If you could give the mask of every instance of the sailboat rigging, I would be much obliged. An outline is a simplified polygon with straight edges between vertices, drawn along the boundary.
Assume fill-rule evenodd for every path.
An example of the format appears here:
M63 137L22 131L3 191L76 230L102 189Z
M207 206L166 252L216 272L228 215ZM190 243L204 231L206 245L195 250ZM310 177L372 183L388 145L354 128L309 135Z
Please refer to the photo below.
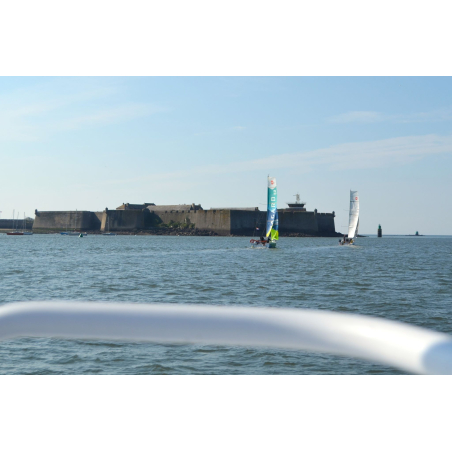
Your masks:
M7 232L7 235L21 236L26 235L33 235L33 232L29 231L26 230L26 225L25 212L22 226L22 230L19 230L19 214L18 212L17 219L16 221L15 216L15 210L13 210L13 231Z

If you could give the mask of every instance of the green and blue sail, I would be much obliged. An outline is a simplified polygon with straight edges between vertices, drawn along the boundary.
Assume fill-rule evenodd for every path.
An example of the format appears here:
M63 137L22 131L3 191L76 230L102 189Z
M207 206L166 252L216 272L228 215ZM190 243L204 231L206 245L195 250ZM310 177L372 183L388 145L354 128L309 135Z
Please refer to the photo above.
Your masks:
M277 194L276 179L268 177L268 189L267 212L266 237L271 237L271 240L279 240L279 230L278 232L279 225L277 207Z

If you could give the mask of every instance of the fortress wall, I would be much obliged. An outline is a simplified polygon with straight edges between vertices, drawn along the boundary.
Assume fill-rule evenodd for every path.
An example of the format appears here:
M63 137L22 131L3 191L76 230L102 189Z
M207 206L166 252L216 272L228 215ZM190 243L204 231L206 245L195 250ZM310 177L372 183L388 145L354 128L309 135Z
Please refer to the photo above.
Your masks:
M195 229L204 229L211 230L215 232L220 235L229 235L231 230L231 210L199 210L191 213L191 220L195 225Z
M161 221L158 221L165 224L170 224L171 222L176 223L182 223L188 224L195 223L191 218L193 211L186 210L182 211L157 211L150 214Z
M317 218L318 214L317 215L313 212L302 212L286 211L286 212L278 210L279 222L279 230L281 234L288 233L302 233L311 234L315 235L319 233Z
M210 230L215 232L220 235L229 235L231 227L230 212L229 210L216 210L178 211L161 211L155 212L151 209L149 209L151 214L146 223L152 225L150 227L158 225L154 223L160 222L166 224L173 222L177 223L194 224L195 229Z
M101 230L101 226L104 213L105 212L91 212L91 225L90 230Z
M257 211L253 210L230 210L230 233L237 235L244 235L248 236L259 235L259 232L265 228L266 216L266 212ZM256 227L260 227L259 231L256 231ZM257 233L256 235L255 230Z
M162 211L154 212L149 208L142 210L135 209L117 210L107 210L103 212L73 211L58 211L36 212L36 216L33 226L33 230L48 230L61 231L78 229L76 230L106 231L109 227L109 231L133 231L153 228L161 224L179 223L184 224L194 224L195 229L213 231L220 235L241 235L250 236L262 234L265 230L266 220L266 211L244 210L237 209ZM279 228L281 235L289 233L300 233L326 236L335 234L334 213L299 212L279 210ZM3 221L6 229L12 229L12 220L0 220L0 229ZM21 220L17 225L21 229Z
M90 230L92 223L92 212L86 211L46 211L42 212L38 211L36 214L33 226L33 230L37 229L60 230L62 231L67 229L70 230L77 229Z
M335 230L335 226L334 219L335 215L332 213L317 213L317 217L318 227L319 233L330 233L334 234L336 232Z
M104 213L101 224L101 230L103 231L107 230L107 217L108 219L108 224L110 232L119 231L132 231L140 229L144 229L144 216L142 210L109 210Z

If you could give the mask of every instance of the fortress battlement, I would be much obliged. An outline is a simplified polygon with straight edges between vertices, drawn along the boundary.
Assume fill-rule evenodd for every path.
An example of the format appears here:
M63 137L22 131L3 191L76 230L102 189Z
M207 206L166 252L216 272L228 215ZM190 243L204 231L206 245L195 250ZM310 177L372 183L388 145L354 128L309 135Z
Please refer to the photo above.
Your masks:
M260 231L265 230L266 218L266 211L261 211L258 207L240 208L212 208L205 211L200 204L162 205L157 205L153 203L135 204L124 203L114 210L106 209L102 212L78 211L35 211L36 215L32 230L39 231L77 230L106 232L128 232L152 230L175 224L194 229L213 232L219 235L234 235L253 236L258 227ZM316 209L311 213L303 209L290 208L278 209L279 217L279 230L281 235L290 234L302 234L318 236L333 236L337 235L334 222L335 213L318 213Z

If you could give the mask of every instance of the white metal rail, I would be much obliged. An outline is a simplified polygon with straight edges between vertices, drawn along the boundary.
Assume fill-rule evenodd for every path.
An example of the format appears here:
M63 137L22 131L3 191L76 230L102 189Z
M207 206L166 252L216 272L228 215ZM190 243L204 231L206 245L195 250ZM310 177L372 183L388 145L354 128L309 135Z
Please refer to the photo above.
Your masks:
M24 302L0 306L0 341L17 337L44 337L188 343L285 348L353 357L392 366L411 373L426 374L452 374L452 336L397 322L366 316L298 309L207 306L180 304L124 304L81 302Z

